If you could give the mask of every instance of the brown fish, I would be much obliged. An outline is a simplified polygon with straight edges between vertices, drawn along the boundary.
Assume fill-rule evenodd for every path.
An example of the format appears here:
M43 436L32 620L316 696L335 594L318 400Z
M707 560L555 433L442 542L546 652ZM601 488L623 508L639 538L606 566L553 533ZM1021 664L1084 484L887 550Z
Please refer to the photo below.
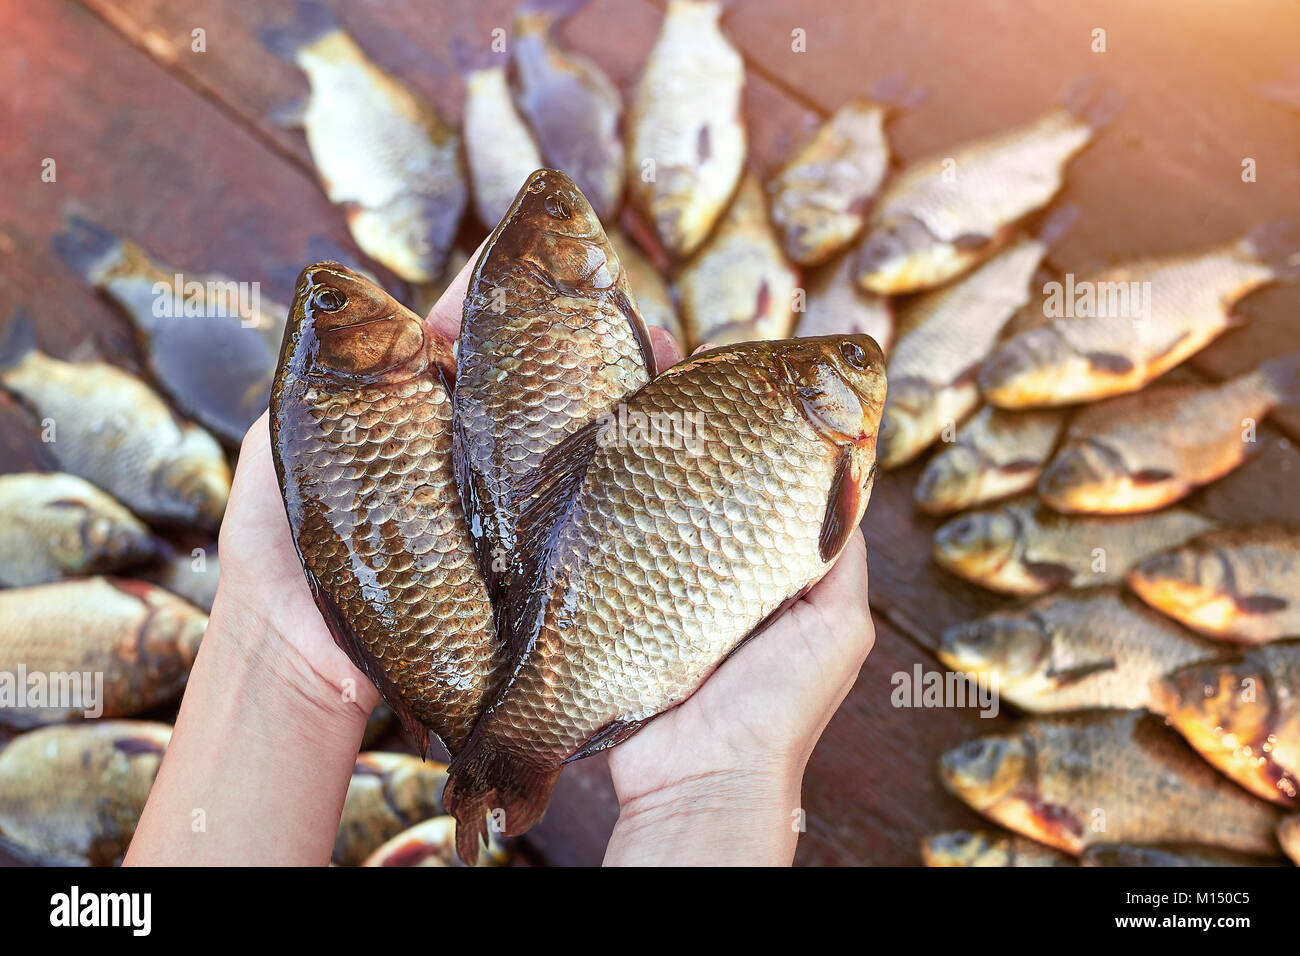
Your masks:
M461 865L456 853L456 820L449 816L436 816L418 824L392 838L377 849L361 865L368 867L436 867ZM494 835L478 855L475 866L503 866L509 862L509 854Z
M922 841L921 852L924 865L930 867L1055 867L1076 865L1075 860L1068 855L1029 839L1012 834L983 831L951 831L929 835Z
M653 224L668 255L681 260L694 252L709 234L726 207L743 173L747 151L747 134L740 114L744 72L743 59L720 31L721 3L698 0L670 0L659 35L629 104L626 160L629 201Z
M53 582L63 578L113 571L151 559L159 546L149 529L116 500L77 476L57 473L0 474L0 586L21 586Z
M24 857L45 865L117 865L125 854L170 739L171 727L161 723L121 720L42 728L15 738L0 751L0 841Z
M540 818L563 763L618 744L654 717L689 697L734 648L826 574L861 519L874 475L874 438L885 390L882 355L871 338L856 336L745 344L698 353L659 376L627 399L616 421L594 422L544 464L520 532L520 548L535 565L521 570L513 646L525 649L508 686L478 724L467 748L453 763L444 803L459 821L458 844L463 859L473 859L489 808L503 808L505 834L517 836Z
M442 813L441 792L446 780L446 765L399 753L369 752L358 756L345 799L331 862L341 866L359 866L385 842L418 822Z
M1072 419L1063 444L1037 484L1040 496L1056 509L1067 512L1126 513L1160 509L1240 466L1254 447L1256 426L1278 403L1300 400L1300 353L1268 361L1254 371L1220 384L1159 386L1085 407Z
M1221 652L1210 642L1201 640L1114 586L1069 591L1042 597L1023 607L999 611L945 630L937 656L946 666L986 683L994 683L1001 698L1024 710L1039 713L1102 707L1135 708L1151 706L1153 681L1174 668L1217 656Z
M951 572L989 589L1012 594L1033 595L1064 587L1083 587L1121 581L1127 572L1145 558L1178 545L1213 528L1214 524L1190 511L1174 508L1149 515L1125 517L1064 516L1038 503L1032 496L1026 496L957 516L940 527L935 533L933 551L936 562Z
M1276 866L1281 865L1275 857L1263 857L1212 846L1193 844L1165 844L1147 845L1118 843L1093 846L1084 851L1080 858L1080 865L1092 867L1213 867Z
M1072 275L1052 289L1043 304L1046 320L1005 339L979 371L979 387L988 401L1007 409L1078 403L1136 391L1192 355L1242 320L1231 311L1234 304L1261 286L1293 275L1300 267L1300 229L1288 222L1263 226L1242 239L1198 253L1144 260L1106 269L1076 282Z
M1290 636L1300 636L1300 529L1270 526L1215 531L1141 563L1128 576L1129 585L1149 604L1195 630L1213 637L1246 643L1260 643Z
M1300 659L1300 641L1274 643L1243 651L1240 656L1193 664L1174 670L1158 681L1152 691L1156 703L1152 709L1167 716L1170 723L1213 765L1256 795L1292 808L1300 806Z
M646 382L656 371L648 334L620 262L591 206L568 177L553 170L539 170L530 177L502 222L490 236L473 271L465 301L454 391L456 468L479 558L499 615L510 606L505 595L517 556L516 527L524 486L547 452Z
M916 484L914 495L918 507L929 514L947 514L1032 490L1056 445L1067 415L1066 410L1050 409L1013 412L986 405L958 428L952 442L942 444L926 465Z
M677 272L676 280L683 322L691 349L703 344L733 344L738 342L787 338L791 333L794 321L794 298L800 282L799 273L785 259L768 220L765 195L757 178L748 173L742 181L736 197L704 247Z
M1293 862L1300 866L1300 814L1284 817L1277 827L1277 837L1283 849Z
M230 472L220 445L200 426L176 416L158 394L136 376L114 366L99 361L65 362L39 351L29 321L21 315L13 320L4 342L0 344L0 384L24 403L37 417L45 447L60 469L92 482L141 517L153 521L214 528L219 524L230 488Z
M860 291L852 281L852 258L844 254L837 260L819 269L807 279L803 312L798 318L796 336L807 337L837 334L845 335L866 334L875 339L887 357L890 353L894 332L894 312L888 298Z
M981 737L946 752L940 761L941 780L950 792L984 815L1018 833L1077 856L1096 844L1131 843L1200 843L1263 856L1276 855L1274 829L1279 815L1271 806L1249 795L1200 760L1173 731L1145 711L1101 710L1026 719L1003 732Z
M289 523L313 596L336 642L377 686L417 745L424 746L429 728L453 752L463 743L484 702L487 685L499 662L490 604L456 488L452 458L451 346L381 288L335 262L310 265L300 277L271 400L271 443Z
M207 624L207 616L192 605L144 581L95 577L0 591L0 672L11 675L24 668L28 675L27 685L10 685L0 676L0 722L23 725L89 717L119 717L140 713L176 698L182 692ZM43 699L31 700L38 679Z
M888 167L890 152L883 128L890 108L858 95L841 106L768 182L773 220L782 237L784 251L793 262L806 267L826 262L855 238L865 224L867 208L883 180Z
M519 114L511 98L504 65L472 71L466 78L466 97L463 120L466 157L475 209L481 224L493 229L508 210L516 194L531 173L543 165L540 151L525 121Z

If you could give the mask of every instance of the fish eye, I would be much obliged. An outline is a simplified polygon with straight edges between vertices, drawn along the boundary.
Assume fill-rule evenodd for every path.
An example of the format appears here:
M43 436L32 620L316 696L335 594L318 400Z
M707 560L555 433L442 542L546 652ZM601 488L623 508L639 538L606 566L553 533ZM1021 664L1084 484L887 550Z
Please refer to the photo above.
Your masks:
M569 207L562 197L555 193L551 193L546 196L543 204L547 214L556 219L565 220L571 218L571 212Z
M312 295L311 304L314 309L326 312L335 312L347 305L346 295L335 289L327 287L316 290Z
M866 363L866 354L864 349L855 342L845 341L839 345L840 354L851 367L860 371L865 371Z

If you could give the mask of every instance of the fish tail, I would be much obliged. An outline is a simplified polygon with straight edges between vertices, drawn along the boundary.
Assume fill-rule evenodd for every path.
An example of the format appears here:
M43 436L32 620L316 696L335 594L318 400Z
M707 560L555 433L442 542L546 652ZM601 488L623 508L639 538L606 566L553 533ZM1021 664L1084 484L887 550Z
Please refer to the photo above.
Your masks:
M1116 118L1125 106L1126 100L1122 93L1112 87L1107 87L1096 74L1086 74L1070 85L1060 99L1064 108L1095 131L1107 125Z
M53 237L52 246L57 256L78 272L90 283L97 285L105 272L119 256L122 246L121 240L102 226L76 213L65 216L65 228Z
M472 865L478 858L480 846L487 844L489 822L508 837L524 833L540 819L546 808L560 772L560 767L539 767L523 760L516 754L484 745L481 735L476 734L464 751L452 763L443 796L444 808L457 819L457 852L466 865Z
M38 350L34 329L30 313L23 307L15 310L0 340L0 371L16 366L29 354Z
M1257 227L1246 237L1245 242L1253 254L1273 270L1279 279L1290 280L1300 278L1300 223L1295 220L1278 220L1265 223Z
M285 26L267 28L259 32L259 39L267 50L277 56L290 61L294 60L298 51L340 28L337 18L329 8L315 0L301 0L294 8L293 20Z
M1300 405L1300 351L1286 354L1261 363L1256 374L1262 378L1268 388L1276 397L1276 403L1283 405Z
M1072 227L1079 217L1080 209L1076 204L1066 203L1056 207L1047 215L1039 226L1038 235L1038 241L1045 247L1051 247Z

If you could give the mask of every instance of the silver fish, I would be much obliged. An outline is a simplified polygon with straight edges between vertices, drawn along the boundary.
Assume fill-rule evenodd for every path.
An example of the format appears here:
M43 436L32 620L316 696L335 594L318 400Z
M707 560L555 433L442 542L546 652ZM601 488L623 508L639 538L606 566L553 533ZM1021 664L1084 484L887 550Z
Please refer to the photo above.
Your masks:
M864 292L857 288L852 277L853 266L852 257L846 254L816 271L806 282L806 296L796 329L796 336L806 337L836 334L867 334L873 338L887 357L890 353L894 332L894 312L888 298Z
M491 230L504 217L520 188L531 173L543 165L540 151L527 125L516 109L511 97L504 66L475 70L466 78L466 97L463 120L466 155L475 209L482 224Z

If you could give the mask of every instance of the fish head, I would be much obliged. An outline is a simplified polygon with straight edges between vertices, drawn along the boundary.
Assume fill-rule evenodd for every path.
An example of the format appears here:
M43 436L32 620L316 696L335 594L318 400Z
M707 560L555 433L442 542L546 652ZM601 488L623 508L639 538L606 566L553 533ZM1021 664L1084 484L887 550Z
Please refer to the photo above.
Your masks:
M1019 683L1041 672L1047 667L1050 657L1050 638L1038 620L1027 614L1009 612L996 614L954 626L943 632L938 656L947 667L969 674L996 674L1000 682L1011 684Z
M1042 402L1057 392L1062 377L1068 371L1073 371L1077 357L1069 345L1050 324L1021 332L1004 341L982 364L978 378L980 390L988 400L1005 407L1015 407Z
M925 866L940 867L1003 866L1009 865L1010 859L1005 839L996 838L986 833L963 831L951 831L932 835L924 839L921 851Z
M863 334L803 338L759 347L776 347L779 359L776 366L794 392L797 402L809 424L827 440L869 450L874 459L875 443L886 398L886 382L883 353L873 338Z
M1212 630L1230 630L1237 611L1234 569L1217 550L1188 546L1171 550L1146 559L1129 573L1129 584L1147 603L1181 620Z
M914 494L918 503L928 510L940 511L960 508L978 497L984 474L990 466L986 458L977 449L965 444L955 444L943 449L928 462L917 483ZM888 407L882 424L882 446L885 441L884 434L889 414ZM887 453L882 449L882 460Z
M940 760L940 777L946 788L976 809L983 809L993 806L1010 795L1028 779L1032 769L1032 758L1026 743L1019 735L989 735L967 742L944 753Z
M1039 493L1050 503L1069 509L1091 510L1090 504L1114 497L1117 490L1124 488L1128 482L1129 471L1123 459L1112 449L1094 440L1084 440L1065 446L1044 470L1039 480Z
M856 274L859 285L868 291L888 295L929 287L953 275L964 267L963 263L970 258L953 244L939 240L924 222L911 215L889 217L874 225L860 246L856 263Z
M1274 709L1269 678L1245 656L1236 658L1203 661L1179 668L1152 682L1152 711L1163 715L1200 750L1211 753L1219 750L1240 751L1268 738Z
M940 526L934 536L934 554L941 563L960 570L969 577L981 578L999 570L1016 556L1021 529L1014 515L1003 508L968 513L957 517Z
M932 384L917 375L896 378L891 387L887 403L883 411L880 427L879 452L882 464L888 468L904 463L930 442L935 432L931 425L935 404L935 390Z

